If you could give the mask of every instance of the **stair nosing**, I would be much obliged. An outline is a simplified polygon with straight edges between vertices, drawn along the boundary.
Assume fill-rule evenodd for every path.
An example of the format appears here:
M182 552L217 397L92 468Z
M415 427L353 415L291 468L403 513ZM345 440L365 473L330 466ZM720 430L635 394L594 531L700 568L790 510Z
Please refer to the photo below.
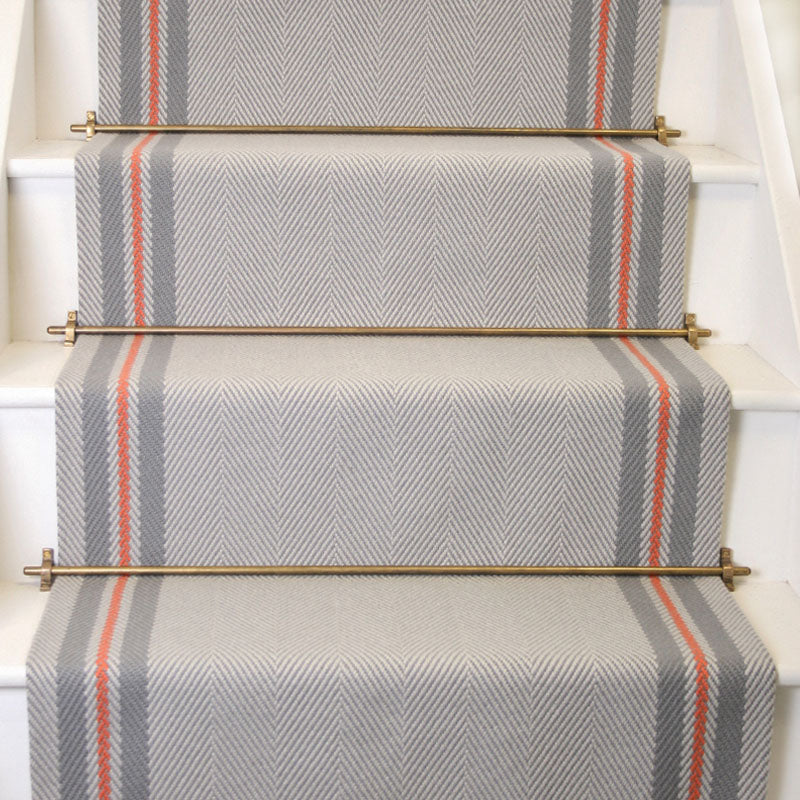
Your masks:
M81 140L65 139L61 140L43 140L33 143L21 152L10 156L7 160L6 170L8 179L74 179L74 155L82 144ZM759 165L733 155L713 145L680 145L672 145L673 149L686 155L692 164L692 182L696 184L716 184L755 185L759 183L761 171ZM71 155L64 155L65 150L73 151ZM704 153L713 157L702 158ZM52 149L53 155L45 154Z
M0 409L53 409L55 402L55 382L58 372L68 355L59 342L15 342L0 354ZM733 409L738 411L800 412L800 387L793 385L746 345L706 345L701 347L700 354L714 352L714 348L726 348L728 352L716 351L724 356L732 355L748 361L753 368L744 371L752 374L758 367L780 387L741 386L727 378L732 389ZM710 357L708 362L726 378L725 370L720 363L722 359ZM29 362L30 376L18 377L24 369L26 358Z
M793 645L791 638L784 635L784 628L800 627L800 599L788 583L779 581L761 582L753 580L741 584L734 595L756 631L765 641L776 662L779 687L800 688L800 644ZM36 582L14 583L0 580L0 690L24 689L26 685L26 659L29 646L44 609L47 596L40 593ZM4 595L13 595L13 601L26 603L26 609L15 619L2 601ZM765 609L774 610L776 601L786 612L781 619L774 619L779 615L765 613ZM7 645L11 638L15 639L12 646Z

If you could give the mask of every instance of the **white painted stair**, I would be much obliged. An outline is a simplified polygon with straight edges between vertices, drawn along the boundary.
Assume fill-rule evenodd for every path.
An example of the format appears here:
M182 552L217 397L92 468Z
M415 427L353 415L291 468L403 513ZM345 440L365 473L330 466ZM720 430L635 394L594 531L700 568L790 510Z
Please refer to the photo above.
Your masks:
M687 308L716 334L701 352L732 386L734 400L724 538L738 561L753 567L754 577L740 583L736 596L777 661L779 677L770 800L795 798L800 782L800 335L800 206L758 0L664 0L664 36L657 109L686 133L677 146L692 162ZM45 335L47 324L63 324L67 309L77 307L77 267L74 198L74 158L81 141L66 134L70 122L82 121L87 108L96 107L96 9L94 0L4 0L0 5L0 206L0 800L29 798L24 660L46 596L21 578L22 564L39 562L41 547L56 543L54 381L69 352Z

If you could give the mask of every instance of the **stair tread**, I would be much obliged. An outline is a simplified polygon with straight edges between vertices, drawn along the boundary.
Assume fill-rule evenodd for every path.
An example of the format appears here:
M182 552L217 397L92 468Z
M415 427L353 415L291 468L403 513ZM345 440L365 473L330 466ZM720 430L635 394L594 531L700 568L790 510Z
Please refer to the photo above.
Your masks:
M698 353L725 379L731 390L734 410L783 411L800 411L800 389L747 345L738 345L703 343ZM50 408L54 406L56 377L73 351L56 342L20 342L10 343L0 354L0 408L27 407L39 407Z
M800 687L800 640L796 634L800 627L800 598L788 583L777 581L759 581L751 579L738 581L734 598L764 643L776 666L779 685L783 687ZM50 595L39 591L38 584L0 581L0 689L25 688L25 664L32 640Z
M7 173L9 178L74 178L75 157L84 144L83 140L66 139L62 140L38 140L10 156L7 161ZM760 178L760 167L755 163L740 157L714 145L693 145L671 144L671 148L688 158L692 168L692 182L698 183L758 184ZM369 137L359 137L363 141Z

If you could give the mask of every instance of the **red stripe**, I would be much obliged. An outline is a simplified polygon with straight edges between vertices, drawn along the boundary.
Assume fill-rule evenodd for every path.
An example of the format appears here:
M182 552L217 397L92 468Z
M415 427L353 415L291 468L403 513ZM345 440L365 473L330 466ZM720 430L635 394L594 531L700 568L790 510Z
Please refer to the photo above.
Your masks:
M704 652L684 621L658 576L650 576L650 580L678 630L691 651L695 664L695 703L691 761L688 800L699 800L701 795L708 707L708 665Z
M149 124L154 125L159 123L159 65L160 56L159 45L159 0L150 0L149 11Z
M623 159L624 170L623 185L623 209L621 229L620 252L620 261L618 285L618 295L617 326L621 328L628 327L628 304L629 300L633 226L635 187L635 162L631 153L618 147L606 139L598 137L599 141L620 155Z
M708 664L705 654L664 587L658 576L650 576L650 580L674 624L691 651L695 666L695 702L690 775L688 800L699 800L702 786L708 706ZM659 387L659 410L657 444L651 517L651 533L649 555L649 565L660 566L660 548L662 532L664 491L667 453L670 429L670 391L666 380L662 374L626 336L621 340L652 375Z
M95 664L97 741L98 776L98 790L100 800L111 800L110 753L110 730L108 684L108 657L118 617L127 576L121 576L117 580L113 590L110 606L101 636Z
M670 391L667 381L661 373L644 355L628 337L622 337L622 341L650 373L657 383L659 391L659 407L655 465L654 472L649 554L649 565L654 566L660 565L660 550L662 531L664 496L667 458L670 429L670 410L671 404Z
M130 375L134 362L142 344L143 335L136 335L133 340L117 382L117 443L118 465L118 499L119 503L118 522L119 557L120 565L127 566L131 564L130 555L130 466L128 408Z
M602 0L599 18L598 41L596 67L595 94L595 105L594 128L602 128L604 122L607 58L609 23L611 0Z
M145 325L144 266L144 249L142 195L141 174L141 157L144 147L154 138L156 134L149 134L137 144L132 153L130 166L131 188L132 241L133 256L134 312L136 325Z

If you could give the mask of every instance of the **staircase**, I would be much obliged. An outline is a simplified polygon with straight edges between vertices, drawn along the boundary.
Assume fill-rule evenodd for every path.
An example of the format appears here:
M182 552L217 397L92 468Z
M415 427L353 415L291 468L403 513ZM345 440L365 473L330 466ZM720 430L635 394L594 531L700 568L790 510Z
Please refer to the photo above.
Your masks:
M64 130L97 100L93 10L86 3L9 2L3 31L19 61L0 67L12 101L6 148L9 237L9 343L0 357L0 445L4 466L0 503L0 795L30 796L24 662L45 598L19 574L58 533L61 561L153 563L654 563L649 518L635 506L642 528L617 530L607 507L624 435L586 436L612 429L625 402L646 417L655 395L614 393L655 373L680 414L718 421L700 434L698 482L683 488L683 504L671 500L682 473L666 461L664 564L709 563L718 544L726 393L707 363L729 384L733 400L722 540L755 572L734 594L776 662L778 681L769 798L791 798L797 769L790 756L800 740L800 623L797 485L800 360L796 309L797 206L757 3L746 0L664 3L657 109L686 132L677 146L539 140L500 147L493 141L292 140L191 136L174 143L98 137L90 144L64 139ZM537 633L552 646L550 668L529 664L509 680L557 687L580 639L598 657L618 658L620 637L645 662L646 641L628 637L646 585L572 579L403 578L167 579L154 583L57 580L53 602L86 611L117 604L122 626L150 608L153 643L173 642L160 658L201 662L207 654L191 630L211 632L211 670L185 685L166 672L149 691L190 708L198 687L216 693L231 712L194 751L193 779L203 780L215 737L267 719L276 721L270 747L242 738L240 755L207 780L232 797L248 793L247 764L266 756L275 796L293 780L280 770L308 743L306 797L333 792L324 727L275 708L295 691L321 709L340 664L389 664L385 683L340 685L338 697L365 731L363 741L344 735L339 755L345 790L359 763L386 766L374 797L400 791L387 775L404 774L403 796L444 796L454 781L481 796L532 796L559 776L517 774L503 731L523 729L528 740L569 751L579 721L536 728L529 715L491 714L498 686L483 704L462 705L461 694L505 665L522 665L537 642L524 636L546 619L565 623ZM716 334L696 355L683 342L636 344L552 340L178 339L174 342L81 336L73 355L42 334L80 300L81 322L130 324L312 325L617 325L624 304L627 325L679 325L684 161L690 164L687 306ZM84 191L108 164L126 164L139 147L145 203L162 202L153 183L160 148L174 147L173 220L194 238L177 241L174 278L162 286L146 262L140 289L99 268L109 257L96 193ZM633 252L627 303L602 269L573 270L591 244L591 181L632 165L662 180L660 236L673 260ZM104 446L101 410L94 416L95 445L82 434L81 414L116 403L108 377L129 370L130 420L152 422L153 403L162 402L164 473L133 474L129 494L134 510L125 554L96 512L110 505L78 502L85 489L114 479L84 453ZM411 717L394 709L380 725L364 709L389 706L409 681L425 688L432 703L448 685L454 708L479 708L471 719L444 718L466 732L464 770L434 743L416 748L421 765L410 769L400 753L374 752L387 728ZM718 580L675 590L684 610L710 606L747 657L762 665ZM604 721L621 745L592 767L603 785L641 796L648 790L642 774L613 768L614 754L635 747L624 707ZM48 612L36 651L34 702L47 709L49 649L63 636L63 618ZM551 482L535 473L537 454L552 445L567 448L566 464L595 466L595 476L570 469ZM496 273L540 236L552 274ZM473 235L486 247L470 275L502 251L503 259L472 282L462 280L474 247L446 248ZM631 670L603 691L653 696L646 674ZM546 195L551 185L568 185L575 227L553 228L564 192ZM339 188L337 214L315 207L308 185ZM581 308L576 287L606 281L605 304ZM257 232L282 211L287 215L271 254ZM50 796L49 764L34 753L36 796ZM170 759L183 757L166 741L154 750L168 792ZM504 758L481 763L481 736L491 729ZM275 212L258 215L235 195L241 184ZM280 655L237 649L250 640L286 642ZM48 711L34 718L40 745L59 727ZM415 254L403 283L391 284L398 252ZM163 534L156 547L142 515L162 514ZM647 282L657 275L663 286L661 306L647 305ZM171 511L153 509L147 489L161 484ZM305 241L296 221L326 227L327 236ZM436 669L426 678L408 667L433 653ZM302 677L280 668L305 658L315 667ZM390 440L404 463L391 462L375 443ZM414 718L422 730L445 722L433 712ZM256 269L241 281L241 264L275 265L275 274ZM535 223L515 213L513 202L537 209ZM259 679L272 688L255 702L249 693ZM223 121L224 108L211 105L202 121ZM60 421L55 431L55 378L66 364L58 389ZM215 192L196 192L210 166ZM308 629L286 630L286 619L309 619ZM266 610L235 623L240 606ZM277 442L279 458L265 459L264 441ZM426 192L404 194L411 173ZM61 512L56 520L56 434ZM201 481L204 467L231 484ZM307 273L286 271L285 263L306 263ZM83 227L78 255L75 201ZM454 729L443 727L438 742L444 748ZM134 428L132 447L149 446ZM185 731L203 727L190 713ZM562 796L581 796L578 782ZM580 768L561 773L580 781Z

